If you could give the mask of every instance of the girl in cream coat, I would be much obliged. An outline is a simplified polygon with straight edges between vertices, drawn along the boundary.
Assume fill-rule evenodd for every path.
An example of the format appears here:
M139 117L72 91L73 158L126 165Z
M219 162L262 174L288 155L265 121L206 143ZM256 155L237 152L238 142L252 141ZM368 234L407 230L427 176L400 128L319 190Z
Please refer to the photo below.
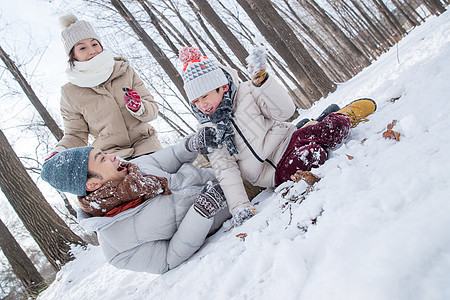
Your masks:
M78 20L74 15L67 15L60 19L61 23L65 28L62 32L62 39L69 61L66 72L69 82L60 89L62 94L60 108L64 123L64 137L58 143L54 149L52 155L66 149L85 146L89 143L89 135L93 138L92 146L127 159L154 152L162 148L158 140L156 131L148 122L156 119L158 115L158 106L140 78L135 72L126 59L114 57L101 46L99 37L88 22ZM125 95L123 88L132 89Z

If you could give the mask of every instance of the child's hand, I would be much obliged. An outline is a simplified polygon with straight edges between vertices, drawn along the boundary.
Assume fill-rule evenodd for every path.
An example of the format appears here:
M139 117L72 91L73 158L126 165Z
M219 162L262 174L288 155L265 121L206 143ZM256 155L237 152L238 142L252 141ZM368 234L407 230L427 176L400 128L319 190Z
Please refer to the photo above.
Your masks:
M250 55L246 59L248 64L247 69L249 73L252 78L252 82L255 86L259 87L267 80L268 76L266 71L266 67L267 55L265 46L263 44L259 44L254 46L251 50Z
M223 191L220 186L219 182L208 182L206 186L203 189L194 203L194 209L202 216L208 219L212 217L221 209L226 207L226 200Z
M129 109L134 112L136 112L141 108L142 102L138 93L137 94L134 90L127 88L123 88L124 93L125 92L124 96L124 100L127 107Z
M253 85L257 86L258 87L262 86L265 81L267 80L268 76L268 75L266 71L266 66L264 66L262 70L261 70L252 77L252 81Z
M195 134L187 140L185 145L187 150L191 152L197 152L202 154L206 154L210 153L215 149L220 148L216 141L216 132L215 128L211 127L203 127Z

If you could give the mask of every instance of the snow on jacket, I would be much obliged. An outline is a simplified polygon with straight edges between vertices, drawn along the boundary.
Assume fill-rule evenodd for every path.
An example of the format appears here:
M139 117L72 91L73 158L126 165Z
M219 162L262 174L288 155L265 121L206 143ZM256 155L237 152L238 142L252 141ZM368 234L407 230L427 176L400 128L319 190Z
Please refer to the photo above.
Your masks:
M142 156L131 161L138 166L143 174L150 174L167 178L172 195L159 195L149 199L137 207L124 211L113 217L93 217L79 209L78 216L81 226L86 230L97 232L100 245L109 263L118 268L153 273L163 273L174 268L186 260L202 246L206 237L217 230L230 215L227 208L221 210L211 219L204 218L194 210L193 203L205 184L211 180L215 180L214 173L211 169L200 169L190 164L198 154L189 152L185 149L184 140L182 142L149 155Z
M216 150L208 155L218 180L223 190L232 215L240 208L250 204L242 182L241 176L254 185L264 187L273 187L275 183L275 168L264 160L269 159L276 166L286 149L293 133L296 129L294 124L284 122L294 114L295 106L291 98L284 87L271 76L261 87L256 87L249 81L239 84L236 71L226 67L222 66L232 77L238 88L235 97L232 110L233 114L232 120L237 126L262 162L257 159L233 125L234 140L238 153L230 156L225 146ZM216 125L210 122L199 125L200 127Z
M95 138L91 146L101 149L107 153L115 154L123 158L127 158L150 153L162 148L158 139L156 130L147 123L156 119L158 115L158 106L142 81L125 58L115 58L115 63L113 73L105 83L91 88L77 86L71 83L65 84L61 90L61 96L60 109L64 124L64 137L59 141L54 150L58 152L71 148L84 146L88 145L88 134ZM122 88L129 87L136 91L140 96L145 109L141 115L129 111L126 107L123 97L124 93Z

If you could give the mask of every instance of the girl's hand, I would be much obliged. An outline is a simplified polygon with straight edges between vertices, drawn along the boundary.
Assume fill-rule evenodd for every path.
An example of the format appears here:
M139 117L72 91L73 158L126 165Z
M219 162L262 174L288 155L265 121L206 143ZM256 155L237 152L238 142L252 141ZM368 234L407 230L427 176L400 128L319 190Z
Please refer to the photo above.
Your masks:
M125 92L124 96L124 100L126 105L128 109L134 112L136 112L141 108L142 102L138 93L137 94L134 90L127 88L123 88L124 93Z

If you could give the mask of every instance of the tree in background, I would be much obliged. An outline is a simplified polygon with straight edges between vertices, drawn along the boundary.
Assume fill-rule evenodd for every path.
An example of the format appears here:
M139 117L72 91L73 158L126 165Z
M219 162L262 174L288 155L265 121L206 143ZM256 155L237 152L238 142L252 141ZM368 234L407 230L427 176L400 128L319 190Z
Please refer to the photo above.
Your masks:
M85 242L68 227L66 223L59 217L46 200L18 158L2 131L0 129L0 170L0 187L26 228L34 239L48 260L55 270L59 270L61 266L73 259L70 250L73 245L85 245Z
M226 2L215 0L192 0L178 1L170 0L137 0L84 0L74 12L80 11L96 20L96 26L105 31L105 37L117 54L127 50L130 59L146 83L159 97L160 115L180 137L193 131L195 122L190 111L188 102L184 98L177 50L186 45L196 46L205 54L237 70L241 79L246 80L245 68L247 52L256 35L264 35L268 43L268 64L273 75L279 77L291 94L298 107L307 108L316 100L326 95L330 84L347 80L396 43L405 30L404 23L400 23L399 14L405 17L408 26L418 25L425 20L415 11L416 5L414 1L404 0L383 1L379 0L354 1L348 0L305 1L301 0L240 0ZM438 15L444 11L448 1L421 0L432 14ZM19 83L19 77L13 66L9 69ZM21 84L22 89L30 98L27 86ZM0 48L4 58L8 61L8 55ZM295 98L296 94L300 94L299 101ZM398 10L394 15L393 6ZM175 105L178 100L182 107ZM44 125L51 124L44 120Z
M46 285L45 281L30 259L0 218L0 247L11 266L14 273L22 283L28 296L33 298L39 294Z
M284 60L296 78L302 86L305 93L304 96L312 102L326 96L336 88L334 84L306 50L302 44L297 38L292 29L277 12L269 0L253 1L255 0L236 0L250 17L258 29L270 44Z
M10 58L8 54L7 54L0 45L0 57L6 66L6 67L12 74L34 106L41 116L44 122L44 125L49 128L49 129L58 141L63 137L63 131L59 127L53 118L48 112L46 108L42 104L42 103L36 95L31 87L27 81L23 76L20 71L15 64Z

